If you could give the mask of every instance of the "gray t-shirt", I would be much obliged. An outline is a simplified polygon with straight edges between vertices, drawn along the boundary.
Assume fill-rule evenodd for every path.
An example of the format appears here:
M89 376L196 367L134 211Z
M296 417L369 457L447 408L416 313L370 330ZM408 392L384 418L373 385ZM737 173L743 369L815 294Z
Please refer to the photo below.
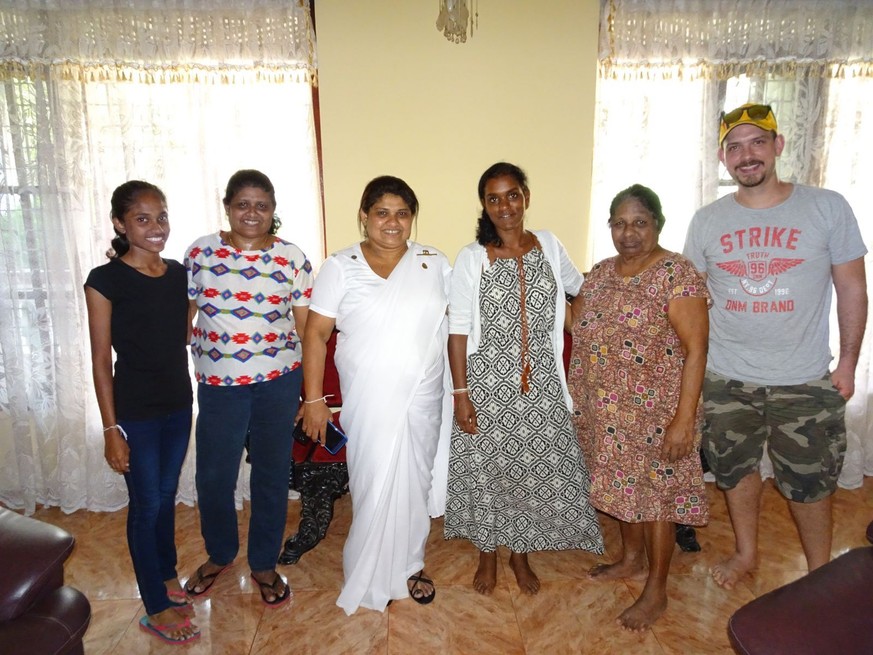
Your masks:
M765 385L793 385L819 378L827 372L831 358L828 329L832 292L831 267L862 257L867 253L854 215L846 200L836 192L796 184L789 198L777 206L765 209L750 209L738 204L732 195L720 199L696 212L689 227L683 252L706 277L713 301L711 312L708 369L729 378Z

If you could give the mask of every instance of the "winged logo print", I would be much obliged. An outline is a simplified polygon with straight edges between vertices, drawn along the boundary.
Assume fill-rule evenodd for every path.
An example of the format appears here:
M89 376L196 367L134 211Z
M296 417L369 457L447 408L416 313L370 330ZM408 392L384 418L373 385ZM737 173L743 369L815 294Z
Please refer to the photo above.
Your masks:
M802 263L805 259L779 258L774 258L770 260L766 269L762 266L759 268L753 266L751 271L755 272L750 274L748 264L743 260L734 260L726 262L718 262L716 265L720 268L735 276L744 278L748 277L757 280L779 275Z

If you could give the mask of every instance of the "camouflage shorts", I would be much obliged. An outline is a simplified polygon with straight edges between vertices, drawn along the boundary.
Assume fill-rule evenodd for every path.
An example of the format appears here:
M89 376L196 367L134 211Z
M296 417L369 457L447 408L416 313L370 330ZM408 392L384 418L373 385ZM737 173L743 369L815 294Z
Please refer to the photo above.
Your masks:
M702 447L720 489L732 489L747 475L757 470L766 444L773 466L776 486L783 495L792 501L810 503L823 499L834 492L842 466L847 444L844 419L845 401L833 386L829 374L805 384L785 386L767 386L730 379L707 371L703 389L705 420Z

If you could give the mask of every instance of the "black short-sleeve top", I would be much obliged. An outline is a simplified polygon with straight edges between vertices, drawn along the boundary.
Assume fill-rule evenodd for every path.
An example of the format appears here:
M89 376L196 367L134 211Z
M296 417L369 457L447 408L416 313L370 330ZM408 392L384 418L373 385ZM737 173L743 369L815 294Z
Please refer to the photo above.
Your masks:
M84 286L93 288L112 303L111 340L116 356L114 375L114 395L117 420L144 420L158 418L191 406L192 392L188 364L187 338L189 321L188 314L187 275L184 266L175 260L164 260L168 268L162 277L147 276L118 259L113 259L108 263L92 269Z

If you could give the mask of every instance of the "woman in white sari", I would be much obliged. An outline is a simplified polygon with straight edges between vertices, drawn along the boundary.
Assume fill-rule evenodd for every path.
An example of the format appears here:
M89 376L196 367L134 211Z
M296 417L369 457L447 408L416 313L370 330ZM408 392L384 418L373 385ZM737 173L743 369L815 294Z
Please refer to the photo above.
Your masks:
M360 606L381 611L393 600L409 597L422 605L432 601L436 592L433 583L424 573L424 551L432 517L444 512L448 454L448 427L451 410L446 388L447 299L450 268L446 257L437 250L409 241L419 202L411 188L401 179L384 175L371 181L364 190L358 216L365 240L334 254L325 261L314 285L303 349L304 383L304 429L310 437L323 443L330 411L322 397L326 344L335 326L339 331L335 358L343 398L342 423L348 437L347 452L353 520L343 552L344 586L336 603L351 615Z

